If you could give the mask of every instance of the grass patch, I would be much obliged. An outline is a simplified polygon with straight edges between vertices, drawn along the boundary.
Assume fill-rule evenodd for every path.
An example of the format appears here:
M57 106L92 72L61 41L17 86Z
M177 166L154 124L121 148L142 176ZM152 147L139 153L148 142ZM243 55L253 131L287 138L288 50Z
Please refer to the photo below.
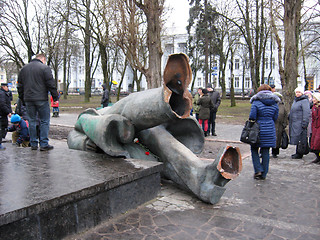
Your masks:
M230 99L222 99L221 104L218 110L217 115L217 122L221 123L234 124L238 124L243 125L249 116L251 105L249 100L236 100L236 107L230 107ZM101 107L101 96L93 96L90 98L90 102L84 102L84 95L68 95L66 100L62 95L59 101L60 103L60 111L62 112L75 113L79 113L83 112L86 108L97 108ZM12 104L14 104L18 98L18 94L13 94L13 99ZM116 96L111 96L111 102L114 103L116 102Z
M245 123L249 116L251 105L249 100L236 100L236 106L234 107L230 107L231 103L230 104L230 99L222 99L221 104L218 110L217 115L217 121L222 123L239 124L241 125Z

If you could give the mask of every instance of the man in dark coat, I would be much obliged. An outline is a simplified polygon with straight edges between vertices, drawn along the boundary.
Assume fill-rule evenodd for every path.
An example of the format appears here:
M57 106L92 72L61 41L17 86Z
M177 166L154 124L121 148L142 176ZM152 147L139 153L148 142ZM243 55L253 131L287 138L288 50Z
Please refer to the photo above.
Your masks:
M108 106L109 102L109 92L106 84L103 84L102 86L103 90L103 94L102 96L101 103L103 107L103 108Z
M55 82L50 67L46 65L46 58L44 54L37 54L36 58L32 59L30 63L24 66L19 73L18 80L18 89L19 97L26 106L29 119L30 144L32 150L38 150L38 140L36 127L37 123L37 113L40 119L40 151L47 151L53 149L53 146L49 145L48 135L50 123L50 108L48 100L48 92L50 92L55 104L58 99L58 93Z
M7 132L6 129L8 126L8 116L11 117L11 113L12 113L10 97L7 83L1 83L0 94L0 150L4 150L6 148L2 146L2 138L5 138Z
M216 115L221 102L221 100L219 92L215 91L214 86L210 83L209 82L207 89L209 93L208 94L210 98L212 103L212 107L210 110L209 128L208 132L210 133L210 124L211 126L211 132L212 136L217 136L215 132L215 125Z

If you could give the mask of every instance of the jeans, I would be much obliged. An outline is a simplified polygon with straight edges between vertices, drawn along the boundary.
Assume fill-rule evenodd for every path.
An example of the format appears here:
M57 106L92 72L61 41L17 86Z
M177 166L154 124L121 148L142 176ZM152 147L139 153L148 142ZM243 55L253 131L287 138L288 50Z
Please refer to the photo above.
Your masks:
M214 134L215 132L215 124L216 116L217 112L216 111L212 111L211 109L210 113L209 126L208 132L210 132L210 124L211 126L211 133Z
M44 147L48 146L49 139L48 138L49 129L50 123L50 111L49 102L47 101L34 101L32 102L26 102L26 107L29 118L29 123L30 145L33 146L38 146L37 126L38 122L38 117L40 120L40 132L39 136L40 142L40 147Z
M255 173L261 172L263 177L265 178L268 172L269 166L269 158L270 160L269 151L269 147L262 147L260 150L260 152L262 156L262 161L260 162L259 152L259 147L255 147L251 145L251 149L252 159L254 170Z

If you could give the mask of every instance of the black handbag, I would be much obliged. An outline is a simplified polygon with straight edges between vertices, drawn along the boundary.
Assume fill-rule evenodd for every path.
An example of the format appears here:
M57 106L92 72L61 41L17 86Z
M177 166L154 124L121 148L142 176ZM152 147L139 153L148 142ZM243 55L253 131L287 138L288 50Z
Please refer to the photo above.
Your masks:
M286 149L288 148L289 140L288 136L285 129L283 129L281 137L281 147L282 149Z
M240 141L246 143L251 144L255 144L259 143L260 140L259 139L260 128L259 124L255 121L251 120L247 120L241 134Z
M300 155L305 155L309 153L310 149L309 148L307 136L307 129L303 129L301 135L301 137L297 145L297 153L302 154Z

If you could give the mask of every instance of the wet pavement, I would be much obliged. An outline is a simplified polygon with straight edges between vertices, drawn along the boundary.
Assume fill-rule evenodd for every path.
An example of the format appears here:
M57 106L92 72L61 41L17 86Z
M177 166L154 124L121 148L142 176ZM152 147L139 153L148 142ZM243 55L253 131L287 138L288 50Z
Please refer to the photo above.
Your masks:
M96 226L83 233L67 237L66 239L85 239L89 240L98 239L162 239L166 240L177 239L272 239L320 239L320 165L310 163L316 157L311 153L301 159L291 159L291 155L295 152L294 145L285 150L281 150L278 158L270 158L270 167L266 180L253 180L253 169L248 145L238 142L242 126L238 125L217 124L217 137L209 137L208 141L223 145L229 143L239 144L243 159L243 170L239 177L225 185L227 189L219 203L214 205L203 203L191 194L179 189L170 182L163 180L160 194L157 198L139 207L117 217ZM73 126L77 118L76 114L61 114L59 118L51 118L51 124Z
M278 159L271 158L269 173L266 180L253 180L253 170L250 157L245 157L243 164L243 170L240 176L226 185L227 190L217 205L212 205L201 202L190 194L180 190L170 183L163 182L161 193L158 198L109 222L104 223L82 234L70 237L68 239L162 239L170 240L175 239L268 239L320 239L320 188L319 184L320 170L320 165L310 164L313 157L311 153L300 160L293 160L288 157L295 149L291 146L286 150L281 151Z

